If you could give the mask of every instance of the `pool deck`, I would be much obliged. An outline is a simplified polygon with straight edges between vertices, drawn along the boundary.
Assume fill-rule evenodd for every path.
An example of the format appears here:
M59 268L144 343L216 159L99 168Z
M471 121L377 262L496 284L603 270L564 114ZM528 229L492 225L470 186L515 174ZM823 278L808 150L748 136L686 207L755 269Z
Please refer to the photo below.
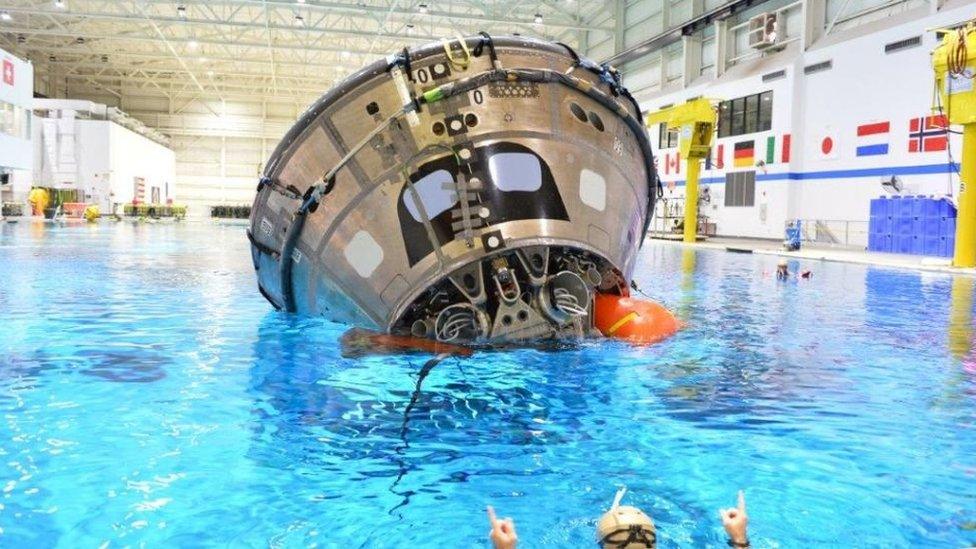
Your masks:
M834 247L805 243L799 251L785 251L782 247L782 242L773 240L726 237L711 237L706 240L701 240L694 245L668 239L652 239L668 246L691 246L704 249L712 249L734 252L776 256L797 259L843 262L912 270L976 276L976 268L952 268L950 258L943 258L872 252L856 248Z

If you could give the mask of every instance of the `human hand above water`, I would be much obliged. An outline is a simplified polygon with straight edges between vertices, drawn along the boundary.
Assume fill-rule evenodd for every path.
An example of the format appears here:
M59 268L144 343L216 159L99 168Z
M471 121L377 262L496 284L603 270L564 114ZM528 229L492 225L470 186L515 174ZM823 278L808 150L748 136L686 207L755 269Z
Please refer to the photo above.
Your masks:
M733 543L741 547L748 547L747 531L748 517L746 511L744 493L741 489L738 493L738 504L736 508L719 509L720 514L723 526Z
M497 519L495 512L492 506L487 506L487 512L491 528L489 535L495 549L515 549L517 542L517 536L513 520L510 517L502 520Z

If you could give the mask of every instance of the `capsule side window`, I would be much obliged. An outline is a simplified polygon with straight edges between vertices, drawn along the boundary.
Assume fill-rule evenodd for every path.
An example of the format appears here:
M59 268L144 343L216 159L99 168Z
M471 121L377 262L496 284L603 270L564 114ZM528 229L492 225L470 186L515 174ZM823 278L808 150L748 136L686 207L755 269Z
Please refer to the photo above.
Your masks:
M457 204L458 198L454 189L455 183L453 175L448 171L441 169L430 173L413 184L427 217L431 219L452 208ZM408 188L403 194L403 203L413 219L418 222L422 222L420 210L414 200L414 195Z
M513 152L511 153L497 153L491 156L488 161L488 168L491 179L499 190L507 192L519 191L524 192L536 192L542 187L542 169L538 157L530 153Z

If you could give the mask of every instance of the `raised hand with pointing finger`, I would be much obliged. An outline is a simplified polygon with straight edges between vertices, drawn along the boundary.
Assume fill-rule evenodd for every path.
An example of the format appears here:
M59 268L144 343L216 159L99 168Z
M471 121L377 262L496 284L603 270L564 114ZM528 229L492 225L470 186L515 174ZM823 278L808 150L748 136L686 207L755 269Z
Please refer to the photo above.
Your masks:
M495 512L492 506L487 506L487 512L491 528L489 535L495 549L515 549L518 540L513 520L510 517L502 520L497 519Z
M742 548L746 548L750 546L747 536L747 531L748 517L746 511L744 493L741 489L738 493L738 504L736 508L720 509L720 514L723 526L729 537L729 545L733 547Z

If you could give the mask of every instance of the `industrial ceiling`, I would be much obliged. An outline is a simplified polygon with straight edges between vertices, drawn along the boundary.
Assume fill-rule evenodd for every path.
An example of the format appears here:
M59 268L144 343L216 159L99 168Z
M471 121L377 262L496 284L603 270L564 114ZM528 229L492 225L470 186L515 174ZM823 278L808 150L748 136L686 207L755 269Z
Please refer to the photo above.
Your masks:
M605 13L613 12L612 1L576 0L425 1L381 0L355 1L277 0L144 0L122 1L92 0L5 0L0 3L0 47L31 60L39 76L49 75L111 94L160 94L173 99L182 97L263 100L271 98L308 101L353 70L398 49L460 34L467 35L481 31L541 36L578 46L589 29L610 32L614 29L586 23L595 20L606 21Z

